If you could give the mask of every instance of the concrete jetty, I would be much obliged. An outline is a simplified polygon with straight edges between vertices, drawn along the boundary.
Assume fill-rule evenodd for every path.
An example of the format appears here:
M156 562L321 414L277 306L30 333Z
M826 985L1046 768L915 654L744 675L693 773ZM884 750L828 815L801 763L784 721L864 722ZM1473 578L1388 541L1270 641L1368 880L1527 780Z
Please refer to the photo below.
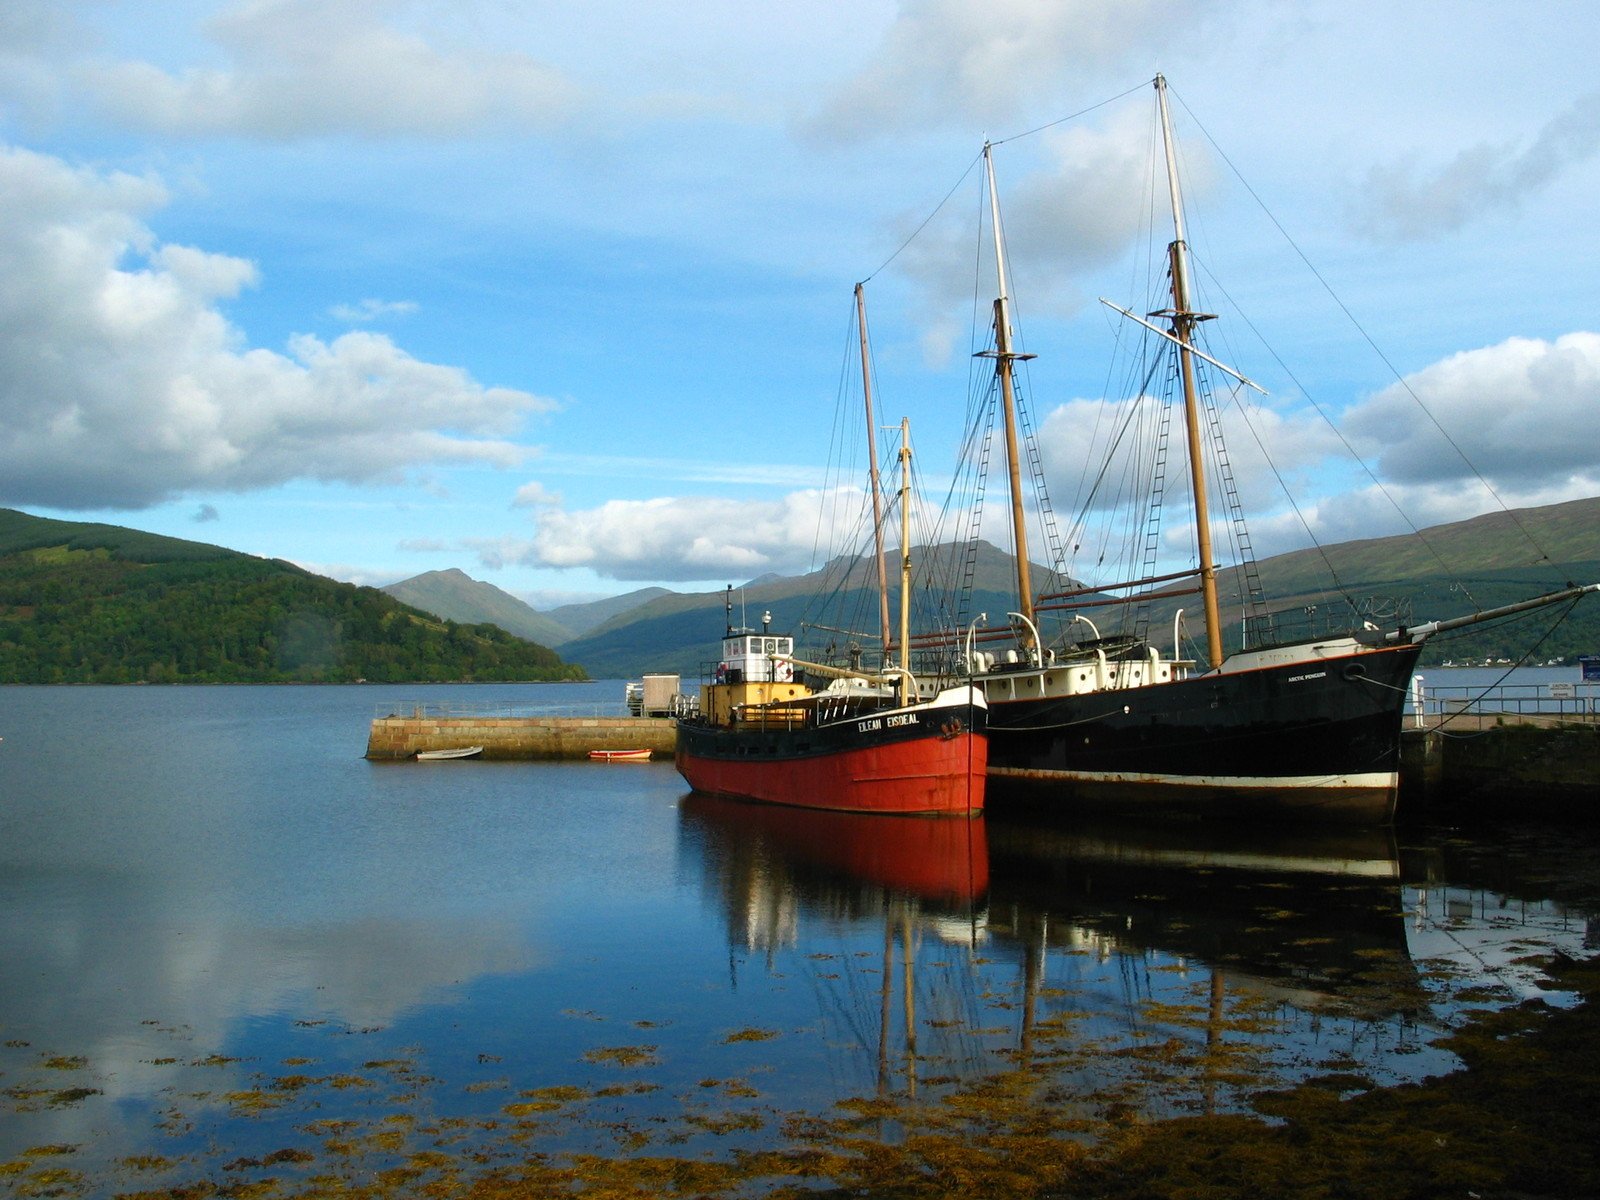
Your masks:
M433 715L419 708L409 715L390 714L373 718L365 757L379 761L405 760L422 751L482 745L484 759L525 760L585 759L591 750L649 749L653 758L671 758L674 749L675 723L671 718L629 717Z
M1454 714L1402 731L1401 809L1443 816L1458 814L1490 815L1515 811L1589 822L1600 820L1600 727L1593 723L1532 715Z

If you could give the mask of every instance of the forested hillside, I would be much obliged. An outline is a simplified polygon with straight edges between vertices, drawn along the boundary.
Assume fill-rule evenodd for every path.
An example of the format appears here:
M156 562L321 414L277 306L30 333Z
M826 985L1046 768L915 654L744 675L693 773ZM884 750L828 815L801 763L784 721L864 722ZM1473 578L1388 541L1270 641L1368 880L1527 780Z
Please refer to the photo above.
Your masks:
M547 648L514 637L494 626L444 622L405 607L381 592L319 577L294 566L209 546L108 526L44 520L0 509L0 683L487 681L574 679L586 676Z

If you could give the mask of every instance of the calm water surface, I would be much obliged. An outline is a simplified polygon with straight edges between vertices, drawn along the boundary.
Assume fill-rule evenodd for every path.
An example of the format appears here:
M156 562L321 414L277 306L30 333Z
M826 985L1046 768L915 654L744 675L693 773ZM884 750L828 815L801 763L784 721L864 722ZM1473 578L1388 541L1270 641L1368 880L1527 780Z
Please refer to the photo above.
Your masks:
M1027 1067L1050 1075L1053 1102L1162 1114L1246 1107L1250 1092L1313 1073L1352 1072L1382 1085L1448 1069L1455 1061L1432 1043L1470 1008L1542 994L1531 954L1592 946L1600 907L1594 836L1514 828L1486 834L1441 829L1268 840L1031 824L996 813L975 823L813 816L692 798L669 764L369 763L361 757L374 711L411 703L615 704L619 682L551 687L0 688L0 1183L84 1195L330 1171L352 1177L398 1162L505 1162L534 1152L705 1155L783 1143L795 1114L822 1114L854 1096L937 1099L978 1079Z

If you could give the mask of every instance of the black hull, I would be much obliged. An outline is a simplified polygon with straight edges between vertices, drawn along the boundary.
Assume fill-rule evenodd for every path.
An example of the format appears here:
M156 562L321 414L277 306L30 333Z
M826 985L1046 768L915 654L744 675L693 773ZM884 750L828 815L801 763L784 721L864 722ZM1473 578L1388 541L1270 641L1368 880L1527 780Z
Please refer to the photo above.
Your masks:
M1170 683L1055 697L1007 698L996 681L985 681L990 703L990 801L1021 798L1113 809L1124 815L1165 812L1233 818L1295 819L1380 824L1392 821L1398 789L1401 715L1420 645L1401 644L1232 672L1209 673Z

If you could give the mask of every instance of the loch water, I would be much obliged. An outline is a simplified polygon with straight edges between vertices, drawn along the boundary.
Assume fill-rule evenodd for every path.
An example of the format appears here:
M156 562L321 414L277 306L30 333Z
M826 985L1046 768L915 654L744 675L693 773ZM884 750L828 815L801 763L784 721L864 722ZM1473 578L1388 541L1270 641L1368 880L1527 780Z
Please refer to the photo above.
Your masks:
M617 704L621 683L571 685L0 688L0 1190L84 1196L262 1179L361 1178L402 1165L416 1173L486 1169L534 1154L717 1156L782 1145L805 1120L875 1096L929 1103L1021 1068L1047 1079L1053 1103L1158 1116L1239 1110L1261 1089L1335 1071L1384 1087L1454 1068L1439 1040L1474 1010L1545 996L1538 955L1593 952L1600 934L1600 836L1593 830L1403 824L1398 830L1264 835L1199 827L1107 828L995 812L976 822L795 814L692 797L669 763L370 763L361 756L372 715L421 703L502 704L519 711Z

